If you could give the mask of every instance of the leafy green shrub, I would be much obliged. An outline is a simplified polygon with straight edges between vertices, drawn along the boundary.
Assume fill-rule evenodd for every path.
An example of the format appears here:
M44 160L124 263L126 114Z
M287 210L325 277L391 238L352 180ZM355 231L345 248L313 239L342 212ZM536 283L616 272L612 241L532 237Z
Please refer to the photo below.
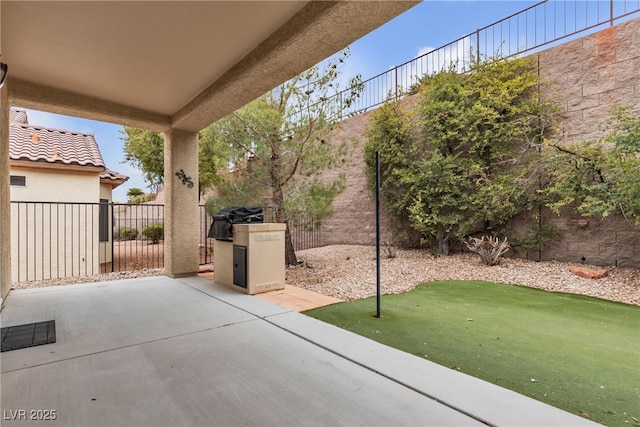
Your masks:
M157 195L154 193L147 193L149 194L144 194L136 196L130 197L128 201L128 204L139 204L156 200Z
M629 107L618 106L611 110L607 125L607 135L594 141L587 141L567 147L556 144L550 144L550 150L545 150L544 171L549 182L541 192L547 199L547 206L558 214L561 207L573 205L581 216L587 217L591 216L605 218L614 212L623 215L633 227L640 225L640 117Z
M380 151L382 184L381 191L385 209L393 216L406 220L411 230L420 236L421 243L437 246L439 254L448 255L451 245L466 241L467 236L478 233L494 234L502 231L515 216L529 208L535 202L532 197L538 184L535 164L541 139L553 122L554 106L538 99L539 78L531 59L498 59L474 64L468 73L460 74L453 68L423 78L418 91L417 102L406 107L396 103L389 103L374 111L367 135L365 159L369 184L375 179L375 152Z
M120 240L134 240L136 239L138 235L138 231L136 228L126 227L121 227L119 231Z
M152 224L144 228L142 232L143 235L147 240L151 240L153 244L157 244L164 236L164 228L162 224L156 224Z

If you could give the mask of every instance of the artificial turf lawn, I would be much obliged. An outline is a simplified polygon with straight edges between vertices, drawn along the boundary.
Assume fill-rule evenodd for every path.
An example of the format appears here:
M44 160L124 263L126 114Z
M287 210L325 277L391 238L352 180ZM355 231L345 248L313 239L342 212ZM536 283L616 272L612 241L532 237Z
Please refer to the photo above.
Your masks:
M475 281L445 281L419 285L414 291L399 295L382 296L382 318L375 318L376 304L375 298L335 304L305 312L310 316L341 327L385 344L504 387L598 422L610 425L640 425L640 307L633 306L580 295L548 292L530 288Z

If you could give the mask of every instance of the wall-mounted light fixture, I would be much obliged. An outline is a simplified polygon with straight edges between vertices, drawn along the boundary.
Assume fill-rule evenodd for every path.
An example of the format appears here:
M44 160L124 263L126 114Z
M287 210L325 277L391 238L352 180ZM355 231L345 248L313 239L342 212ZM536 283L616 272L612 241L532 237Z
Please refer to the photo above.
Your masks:
M3 85L7 74L8 67L7 64L0 62L0 89Z

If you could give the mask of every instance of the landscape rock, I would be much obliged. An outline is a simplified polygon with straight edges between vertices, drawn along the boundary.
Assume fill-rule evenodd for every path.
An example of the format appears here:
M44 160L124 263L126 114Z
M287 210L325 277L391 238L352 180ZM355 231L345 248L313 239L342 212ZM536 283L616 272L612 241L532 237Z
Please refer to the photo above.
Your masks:
M590 279L599 279L608 276L608 271L604 269L593 269L580 266L572 266L568 268L572 273L578 276Z
M515 258L506 258L497 266L483 266L474 254L454 254L444 257L435 257L429 251L398 249L396 258L382 257L381 288L383 294L402 293L410 291L421 283L443 280L479 280L531 287L549 291L565 292L586 295L640 306L640 268L612 268L608 275L596 281L578 276L569 271L570 264L556 261L532 261ZM286 269L286 283L344 300L352 300L370 297L376 295L376 266L374 246L336 245L298 251L299 265ZM135 271L34 282L17 283L12 287L19 289L114 280L160 275L164 274L164 269L144 269ZM596 270L601 267L590 265L584 267ZM306 268L309 263L314 268Z
M381 289L383 294L403 293L411 290L421 283L445 280L478 280L537 288L541 290L581 294L640 306L640 268L612 268L608 275L596 281L572 274L569 270L570 263L554 261L533 261L515 258L506 258L497 266L486 266L480 263L475 254L467 253L438 257L425 250L398 249L396 258L381 258ZM376 266L374 246L337 245L305 250L297 252L299 260L312 263L315 268L291 267L287 269L287 284L346 300L352 300L370 297L376 295ZM602 267L586 264L585 268L598 269Z

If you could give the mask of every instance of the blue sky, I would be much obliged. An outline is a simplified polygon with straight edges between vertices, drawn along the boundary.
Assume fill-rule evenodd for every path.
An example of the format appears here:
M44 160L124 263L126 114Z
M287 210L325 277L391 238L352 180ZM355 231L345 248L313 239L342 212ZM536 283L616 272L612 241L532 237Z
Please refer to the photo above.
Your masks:
M350 77L359 74L366 79L412 59L429 49L439 47L538 2L525 0L498 1L466 0L431 1L427 0L352 44L351 55L344 69L345 76ZM28 110L29 124L65 130L76 131L94 134L107 167L129 176L130 180L113 191L113 200L125 201L128 188L136 187L149 191L140 171L123 162L122 126L36 111Z

